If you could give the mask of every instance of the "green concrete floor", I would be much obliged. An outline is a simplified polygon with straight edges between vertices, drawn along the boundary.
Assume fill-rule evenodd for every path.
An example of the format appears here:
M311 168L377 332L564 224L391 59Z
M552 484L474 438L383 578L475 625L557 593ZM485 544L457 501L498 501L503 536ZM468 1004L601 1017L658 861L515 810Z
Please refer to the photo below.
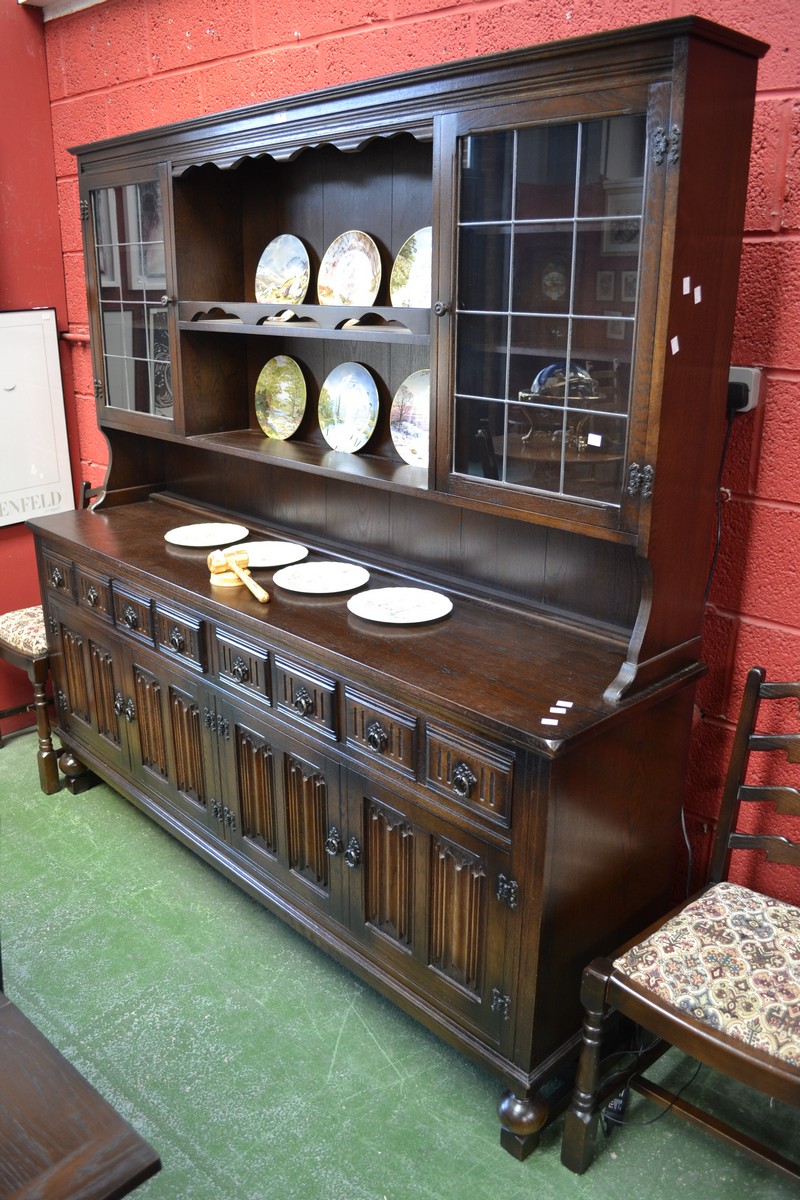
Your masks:
M279 922L104 785L75 798L67 790L49 798L38 791L34 733L10 736L0 754L0 897L6 993L161 1153L164 1170L135 1194L149 1200L534 1200L664 1200L747 1196L751 1200L797 1200L797 1186L670 1117L616 1133L585 1177L573 1176L559 1165L560 1120L545 1132L540 1150L520 1164L500 1149L495 1111L499 1085ZM785 1145L800 1143L796 1115L759 1100L758 1117L746 1107L748 1124L763 1120ZM693 1065L679 1057L663 1061L662 1070L683 1079ZM718 1081L704 1070L689 1096L718 1089ZM634 1099L628 1119L647 1120L658 1110Z

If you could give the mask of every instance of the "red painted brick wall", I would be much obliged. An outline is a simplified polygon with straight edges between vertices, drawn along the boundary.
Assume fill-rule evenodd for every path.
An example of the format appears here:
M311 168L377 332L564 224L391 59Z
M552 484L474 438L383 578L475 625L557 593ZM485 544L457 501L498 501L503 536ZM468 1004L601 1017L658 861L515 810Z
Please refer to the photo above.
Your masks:
M45 33L69 319L74 336L85 335L86 319L74 159L66 152L68 146L255 101L458 58L690 12L725 23L771 43L772 49L761 65L733 362L764 367L763 401L755 413L736 418L724 473L723 536L706 624L705 653L710 669L701 687L687 803L687 823L695 853L695 873L701 871L744 675L749 664L760 663L775 677L800 677L800 609L793 557L800 546L800 457L795 449L800 411L800 33L792 0L696 0L642 0L632 8L605 0L393 0L379 6L367 0L294 0L293 4L247 5L240 0L109 0L103 5L46 24ZM96 430L88 352L78 343L74 351L75 400L84 477L101 478L105 445ZM786 885L767 875L769 886L779 893Z

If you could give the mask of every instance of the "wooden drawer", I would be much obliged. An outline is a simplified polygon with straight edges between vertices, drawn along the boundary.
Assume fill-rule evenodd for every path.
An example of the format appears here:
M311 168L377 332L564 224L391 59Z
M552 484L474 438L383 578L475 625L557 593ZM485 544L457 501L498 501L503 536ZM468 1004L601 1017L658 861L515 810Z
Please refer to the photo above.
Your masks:
M309 726L334 738L338 736L336 709L336 681L324 676L309 668L275 655L275 707L282 713L290 716L305 726Z
M66 595L72 598L74 594L74 569L71 561L45 548L42 552L42 560L44 568L44 576L47 589L55 594Z
M346 718L345 739L348 745L364 751L368 756L396 769L413 778L416 774L417 752L417 721L413 716L395 709L384 702L359 693L350 687L345 687L345 704Z
M269 701L271 697L269 666L269 655L267 651L249 645L236 634L228 634L220 629L216 631L216 672L221 682L229 687L239 689L246 694Z
M122 630L139 640L152 644L154 636L152 603L151 599L113 581L112 588L114 623Z
M425 761L425 782L432 788L494 824L509 829L511 822L511 807L514 759L513 754L501 748L469 739L456 732L439 729L429 726L427 731Z
M109 621L112 619L112 604L110 583L108 579L76 566L76 578L77 600L80 607L87 609Z
M203 636L203 622L177 610L157 604L155 619L156 643L159 650L180 660L194 669L201 671L206 671L206 654Z

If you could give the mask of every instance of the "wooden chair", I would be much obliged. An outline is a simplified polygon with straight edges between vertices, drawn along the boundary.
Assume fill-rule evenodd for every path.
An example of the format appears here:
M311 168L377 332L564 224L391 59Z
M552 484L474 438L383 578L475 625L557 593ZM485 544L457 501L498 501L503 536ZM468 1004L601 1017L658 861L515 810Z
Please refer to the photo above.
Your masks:
M585 1009L582 1046L572 1101L565 1120L561 1162L575 1173L582 1174L594 1158L596 1131L603 1109L627 1086L795 1179L800 1178L800 1166L639 1074L670 1046L676 1046L692 1058L789 1105L800 1107L800 909L726 880L732 851L761 850L770 862L800 866L800 843L778 835L736 832L742 805L773 805L776 813L800 816L800 789L775 784L756 786L744 783L749 757L754 751L784 755L790 764L800 764L800 733L755 733L761 702L789 698L800 701L800 683L766 683L764 669L752 668L748 675L725 785L706 888L620 950L613 960L598 957L584 971L581 996ZM612 1031L620 1038L619 1013L655 1038L645 1053L628 1053L623 1066L609 1069L601 1060Z
M38 735L37 763L41 790L48 795L60 790L58 756L53 746L46 690L46 685L49 673L49 661L42 605L11 611L0 616L0 659L26 672L33 686L33 703L3 710L0 714L0 719L26 711L33 707L36 715ZM2 736L0 732L0 746L2 746Z

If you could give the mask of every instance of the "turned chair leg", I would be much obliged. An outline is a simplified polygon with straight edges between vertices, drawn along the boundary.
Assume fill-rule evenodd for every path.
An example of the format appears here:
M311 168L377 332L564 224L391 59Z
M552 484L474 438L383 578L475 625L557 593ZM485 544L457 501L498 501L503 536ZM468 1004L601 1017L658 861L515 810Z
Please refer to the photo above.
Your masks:
M604 959L590 965L584 972L581 995L585 1010L581 1050L576 1075L573 1097L565 1118L561 1155L562 1164L575 1173L583 1174L593 1162L600 1112L599 1095L601 1080L601 1055L605 1018L608 1010L605 1001L606 984L612 965Z
M28 672L33 688L38 737L37 763L41 790L46 794L53 794L61 789L58 767L58 755L53 745L51 728L46 691L46 682L49 668L46 663L42 672L40 664L35 662Z

